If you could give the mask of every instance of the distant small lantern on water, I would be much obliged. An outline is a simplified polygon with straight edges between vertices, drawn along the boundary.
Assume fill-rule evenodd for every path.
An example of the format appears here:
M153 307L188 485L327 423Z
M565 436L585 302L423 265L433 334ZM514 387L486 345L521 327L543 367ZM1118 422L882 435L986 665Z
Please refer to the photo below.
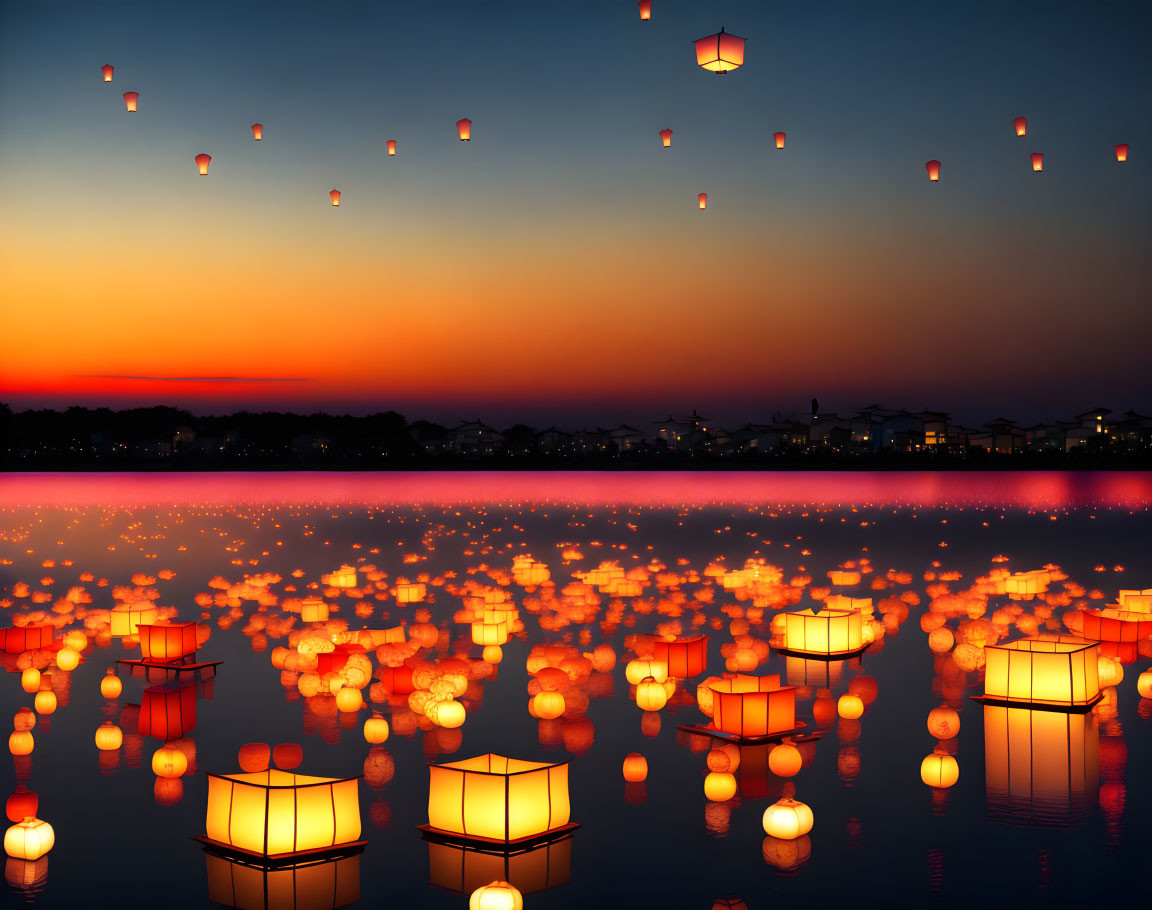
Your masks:
M391 139L386 142L388 156L396 156L396 140Z
M651 8L652 0L638 0L638 7L641 20L651 20Z
M1044 153L1035 153L1031 153L1031 158L1032 168L1034 172L1041 172L1043 169L1043 165Z
M54 845L54 831L48 823L36 818L29 817L8 829L4 838L4 848L7 855L18 859L35 860L49 852Z
M1022 137L1026 135L1027 123L1027 117L1016 117L1013 121L1015 132L1018 137Z
M814 820L812 810L804 803L788 797L784 797L766 809L762 818L763 829L770 836L786 840L798 839L812 830Z
M746 39L727 33L722 29L720 33L694 40L697 62L700 67L718 74L724 74L743 65L744 61L744 44Z
M99 751L116 751L123 745L123 734L121 729L110 721L105 721L97 730L94 737L95 743Z
M701 210L706 210L707 204L707 193L698 193L698 208Z
M661 129L659 133L664 148L669 148L671 144L671 139L673 132L671 129Z
M938 182L941 166L941 162L937 160L930 160L925 165L931 182Z
M333 189L329 193L330 197L332 206L339 206L340 204L341 193L339 190Z
M639 753L629 753L624 760L622 768L625 781L630 782L641 782L646 780L648 773L648 763L645 757Z
M123 96L126 106L127 112L137 112L137 108L139 93L135 92L125 92Z
M122 682L116 674L114 667L108 667L105 676L101 679L100 686L101 694L108 699L115 699L119 697L122 691Z
M254 141L262 141L262 123L255 123L250 126L253 133Z
M460 141L470 141L470 132L472 121L467 118L462 118L456 122Z
M783 150L785 146L786 133L782 131L778 131L773 134L776 150Z
M101 69L103 76L103 81L106 83L110 83L113 79L114 67L110 64L105 64Z
M1114 146L1115 153L1117 162L1123 162L1127 161L1129 146L1127 143L1121 143Z
M952 755L938 747L921 762L921 779L926 785L939 789L948 789L957 782L959 775L958 763Z

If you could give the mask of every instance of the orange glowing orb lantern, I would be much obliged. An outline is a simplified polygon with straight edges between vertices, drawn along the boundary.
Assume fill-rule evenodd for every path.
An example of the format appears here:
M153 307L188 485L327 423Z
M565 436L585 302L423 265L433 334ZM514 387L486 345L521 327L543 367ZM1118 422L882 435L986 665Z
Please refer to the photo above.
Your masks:
M782 131L778 131L773 134L776 150L783 150L785 146L786 133Z
M355 567L344 564L337 571L327 574L321 576L322 583L327 586L341 588L355 588L358 582L357 571Z
M54 830L47 822L29 816L7 830L4 837L4 851L10 857L25 860L36 860L48 853L54 845Z
M397 144L395 139L391 139L386 141L387 153L388 156L395 156L396 152Z
M938 746L934 751L923 760L921 766L921 779L926 785L938 789L946 789L952 787L957 781L960 774L956 758Z
M29 817L35 817L39 807L37 794L29 790L23 785L17 785L16 789L8 798L6 802L6 816L8 820L15 823Z
M565 828L570 825L570 807L568 783L568 764L525 761L488 753L477 757L440 765L430 764L429 815L428 831L466 838L509 843L524 840Z
M341 192L335 188L330 191L329 194L332 206L339 206L340 204Z
M744 49L745 39L729 33L722 29L720 33L711 35L694 41L697 63L703 69L720 74L725 74L742 66L744 62Z
M150 687L143 691L137 729L141 735L154 737L166 741L181 738L196 727L196 688L194 684L179 686L167 684Z
M472 122L469 118L462 118L456 122L459 138L462 141L470 141L470 134Z
M648 774L648 763L645 757L639 753L629 753L624 759L622 768L625 781L634 783L645 781Z
M113 667L109 667L100 682L100 689L101 695L107 699L114 699L118 698L122 691L123 686Z
M358 778L330 778L304 775L273 769L252 773L208 774L209 783L205 841L268 858L285 857L307 852L315 853L348 846L357 842L361 832L358 786Z
M832 657L852 654L864 648L862 615L857 610L825 609L818 613L811 609L784 613L785 650L796 653L815 656Z
M100 68L103 76L103 82L110 83L113 79L114 67L110 64L106 64Z
M262 130L263 128L261 123L255 123L251 125L254 141L262 141Z
M789 797L784 797L767 808L762 817L762 827L769 836L786 840L796 839L810 833L814 820L811 808L804 803Z
M1027 117L1016 117L1013 121L1015 132L1018 137L1022 137L1026 135L1027 125Z
M638 7L641 20L645 20L646 21L651 19L651 10L652 0L638 0Z
M194 654L198 648L198 624L194 622L167 624L138 624L137 629L143 658L147 661L165 663L176 661Z
M930 160L925 165L931 182L938 182L940 173L941 162L937 160Z
M195 161L200 175L207 175L209 166L212 156L202 153L195 156Z
M1035 152L1030 155L1033 172L1041 172L1043 169L1043 165L1044 153L1037 153Z
M495 880L488 884L476 889L469 897L469 910L523 910L523 898L521 892L509 882L501 880Z
M137 109L139 93L135 92L125 92L123 96L126 106L127 112L137 112Z
M1070 709L1083 709L1095 703L1101 697L1098 664L1099 644L1076 637L1055 635L1024 639L985 647L985 701Z
M707 193L699 193L697 199L698 197L698 208L701 210L706 210L707 206Z
M707 665L707 656L708 636L671 640L658 640L654 643L653 660L666 664L668 676L677 679L688 679L704 672Z
M52 625L31 623L24 626L0 629L0 641L3 651L10 654L19 654L26 651L41 650L49 648L53 641L53 629Z
M1123 162L1127 161L1129 146L1127 143L1122 143L1114 146L1114 150L1117 162Z
M729 678L711 682L709 686L713 693L713 722L720 731L743 737L763 736L791 731L797 727L795 712L796 687L780 686L780 675L752 676L739 674Z

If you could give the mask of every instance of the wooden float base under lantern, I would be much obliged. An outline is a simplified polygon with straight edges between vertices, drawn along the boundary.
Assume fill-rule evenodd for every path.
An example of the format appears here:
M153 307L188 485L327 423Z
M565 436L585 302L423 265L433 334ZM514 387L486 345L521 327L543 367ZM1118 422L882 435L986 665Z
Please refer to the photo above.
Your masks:
M479 836L470 836L437 828L427 824L417 826L423 833L424 839L455 845L506 852L522 848L527 849L559 840L581 827L578 823L569 823L542 833L507 841Z
M777 653L787 656L824 661L836 661L848 659L863 654L873 644L869 642L861 647L850 651L837 652L831 654L815 653L785 648L776 648Z
M1074 714L1086 714L1098 703L1103 699L1103 692L1087 703L1078 705L1063 705L997 698L984 695L976 696L971 696L972 700L987 705L1014 708Z
M679 730L692 734L702 735L739 745L756 745L781 741L786 738L793 738L799 741L806 741L812 739L819 739L822 735L822 731L817 731L805 736L800 735L807 727L806 722L798 722L797 727L787 731L780 731L758 736L745 736L729 733L710 726L697 724L687 725L678 725Z
M260 866L276 866L288 864L297 864L303 860L327 860L361 853L367 844L366 840L351 842L330 847L315 848L307 850L268 855L220 842L203 835L196 835L191 838L204 845L205 849L219 856L249 865Z
M194 663L170 663L149 661L140 659L121 659L116 662L134 668L170 671L174 673L197 672L212 670L211 675L202 678L213 678L215 674L215 668L224 662L222 661L213 661Z

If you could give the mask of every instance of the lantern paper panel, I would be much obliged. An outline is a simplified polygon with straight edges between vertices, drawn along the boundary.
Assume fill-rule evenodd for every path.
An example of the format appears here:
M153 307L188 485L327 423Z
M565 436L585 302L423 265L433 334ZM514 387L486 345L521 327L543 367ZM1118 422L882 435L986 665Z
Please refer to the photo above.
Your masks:
M568 764L523 761L491 753L456 762L430 766L429 827L464 837L485 839L507 843L544 834L567 825L571 819L568 785Z
M261 123L255 123L251 125L254 141L262 141L262 130L263 128Z
M124 637L136 635L140 624L154 624L158 617L158 610L151 601L142 601L134 604L121 603L114 607L109 616L110 628L110 634L114 637Z
M722 29L720 33L708 36L694 41L697 63L703 69L720 74L724 74L741 66L744 62L744 38L728 33Z
M1152 589L1120 589L1117 598L1120 608L1127 611L1136 612L1147 614L1152 613Z
M110 64L106 64L101 67L102 76L104 82L108 83L113 81L114 67Z
M1076 611L1078 615L1076 633L1087 639L1104 642L1129 643L1138 642L1152 635L1152 615L1111 608Z
M703 673L707 666L707 656L708 636L701 636L696 638L680 639L673 641L657 640L654 645L653 659L663 663L667 666L667 675L676 679L687 679Z
M53 627L48 624L29 624L25 626L0 629L0 639L3 651L10 654L19 654L27 651L49 649L53 642Z
M1074 636L1042 636L985 647L985 699L1068 708L1087 707L1097 700L1100 694L1098 671L1098 645Z
M181 738L196 727L196 688L195 683L183 686L165 685L154 686L144 690L140 707L137 728L137 733L166 741Z
M1099 743L1098 721L1093 713L1072 713L1030 710L1026 708L984 705L985 773L987 804L990 817L1009 823L1026 823L1039 826L1064 826L1085 818L1094 810L1098 785Z
M941 162L937 160L930 160L925 164L930 182L938 182L940 174Z
M480 887L496 880L510 882L523 894L535 893L569 883L571 876L572 837L563 837L557 840L523 852L491 851L478 850L471 847L429 841L429 859L430 884L467 896Z
M197 633L197 623L190 622L165 625L139 624L136 631L139 636L142 655L145 660L160 662L170 662L195 654L198 648Z
M358 854L333 860L304 862L278 866L250 865L205 852L209 901L242 910L267 910L272 907L288 910L333 910L360 900L360 858Z
M788 650L808 654L834 656L840 654L850 654L863 648L862 631L862 615L856 610L825 609L818 613L810 609L785 614L785 646Z
M274 769L259 772L222 775L210 774L206 826L207 838L222 844L264 856L280 856L352 845L360 837L361 829L357 778L339 779L303 775Z
M796 729L795 704L796 688L780 685L780 675L768 675L760 677L739 674L731 678L712 682L708 685L713 690L714 722L717 729L737 736L752 737L787 732Z

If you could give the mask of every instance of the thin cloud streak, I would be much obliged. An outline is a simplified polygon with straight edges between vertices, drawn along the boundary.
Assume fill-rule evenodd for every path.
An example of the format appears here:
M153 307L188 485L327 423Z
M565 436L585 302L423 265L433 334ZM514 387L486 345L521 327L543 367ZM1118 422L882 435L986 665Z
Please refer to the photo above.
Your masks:
M252 382L257 383L286 382L303 382L312 381L312 377L248 377L180 376L174 377L107 374L74 374L74 378L172 382L244 383Z

